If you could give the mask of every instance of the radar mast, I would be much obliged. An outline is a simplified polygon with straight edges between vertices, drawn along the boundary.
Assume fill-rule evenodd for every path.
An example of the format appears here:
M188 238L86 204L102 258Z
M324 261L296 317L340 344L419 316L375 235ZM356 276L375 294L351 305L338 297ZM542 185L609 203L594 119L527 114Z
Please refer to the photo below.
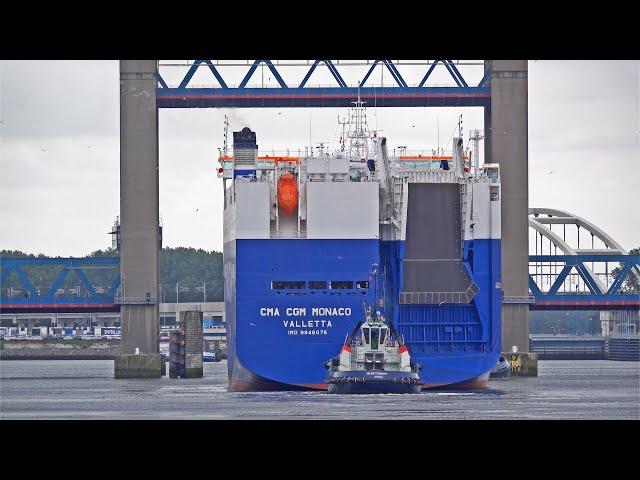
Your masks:
M365 102L361 101L359 90L356 102L351 102L354 106L350 108L348 125L349 129L347 135L348 143L347 158L352 162L360 162L369 158L369 144L370 134L367 123Z

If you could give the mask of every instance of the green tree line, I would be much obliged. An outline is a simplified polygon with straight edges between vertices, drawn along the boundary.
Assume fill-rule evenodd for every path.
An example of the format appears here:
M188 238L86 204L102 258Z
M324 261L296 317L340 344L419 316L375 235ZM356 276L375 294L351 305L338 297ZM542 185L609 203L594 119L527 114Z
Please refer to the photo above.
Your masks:
M223 301L223 264L221 252L182 247L163 248L160 254L160 289L161 301L176 302L176 286L179 294L177 299L181 302L202 301ZM59 266L26 266L21 268L34 287L42 294L46 294L63 267ZM82 269L95 289L106 292L119 272L119 268L107 267L109 268L88 268ZM26 290L15 271L11 271L0 287L2 296L10 296L25 295ZM87 294L86 289L73 270L67 274L65 281L60 287L64 291L64 295L83 296ZM2 258L48 258L43 254L28 254L15 250L0 250L0 269L4 268ZM116 257L119 253L112 249L94 251L84 258L107 257Z
M178 291L177 299L181 302L203 301L223 301L223 261L221 252L182 247L163 248L160 254L160 291L161 301L176 302L176 288ZM62 270L62 266L29 266L22 269L35 288L43 294L47 293L55 279ZM119 268L89 268L83 270L94 287L105 290L110 287L115 277L119 272ZM15 295L24 295L25 289L17 274L13 270L0 287L2 296ZM67 276L61 287L67 295L86 295L86 290L73 270ZM4 268L2 264L2 258L48 258L43 254L28 254L15 250L0 250L0 269ZM634 275L629 275L620 289L625 293L640 292L640 286ZM87 257L115 257L119 254L113 249L92 251ZM615 279L620 274L620 268L616 267L610 272ZM629 251L630 255L640 255L640 246Z

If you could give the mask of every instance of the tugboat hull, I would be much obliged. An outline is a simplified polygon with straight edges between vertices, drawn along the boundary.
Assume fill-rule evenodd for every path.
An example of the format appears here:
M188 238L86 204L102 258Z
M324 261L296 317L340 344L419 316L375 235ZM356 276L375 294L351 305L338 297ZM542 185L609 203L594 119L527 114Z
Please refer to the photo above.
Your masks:
M351 371L335 372L328 381L328 392L342 394L382 394L386 393L405 394L409 394L420 393L423 383L418 374L414 372L403 372L369 371L355 370Z

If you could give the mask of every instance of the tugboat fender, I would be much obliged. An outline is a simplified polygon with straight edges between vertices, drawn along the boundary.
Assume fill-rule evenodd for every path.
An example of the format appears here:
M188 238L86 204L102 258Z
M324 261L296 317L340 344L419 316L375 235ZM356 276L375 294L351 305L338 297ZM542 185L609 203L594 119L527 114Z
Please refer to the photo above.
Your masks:
M351 347L349 344L345 344L342 348L339 357L339 363L341 367L349 369L351 366Z
M405 368L410 367L410 357L408 352L408 348L404 344L399 347L398 351L400 355L400 366L401 368Z

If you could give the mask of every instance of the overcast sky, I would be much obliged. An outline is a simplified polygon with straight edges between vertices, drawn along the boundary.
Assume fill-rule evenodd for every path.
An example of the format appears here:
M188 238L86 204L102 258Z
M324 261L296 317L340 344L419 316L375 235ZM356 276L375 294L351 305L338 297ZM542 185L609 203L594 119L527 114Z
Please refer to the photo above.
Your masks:
M0 248L58 256L79 256L111 246L111 238L107 233L119 211L119 78L117 61L0 61ZM583 217L603 228L628 250L640 244L640 61L529 61L529 166L530 206L544 206L567 210ZM233 131L247 125L256 131L260 149L303 149L310 141L335 144L339 135L337 117L346 113L344 109L168 109L160 111L160 206L165 246L190 246L209 250L222 248L222 183L216 176L218 148L222 146L223 118L228 113ZM483 128L482 108L378 108L368 105L369 126L388 138L391 147L404 144L413 149L446 146L461 113L464 129ZM400 70L408 84L419 83L425 68L400 65ZM223 67L221 71L228 84L238 84L248 67ZM209 69L200 69L192 81L193 85L217 85ZM186 68L168 67L161 70L169 85L178 83ZM303 68L282 68L284 80L293 85L305 75ZM308 84L333 84L325 67L318 67ZM255 71L253 83L276 86L268 69ZM368 67L342 69L347 84L357 81ZM439 66L430 81L435 84L452 83L445 68ZM480 80L482 67L468 67L462 73L470 82ZM391 77L378 66L370 82L389 84Z

